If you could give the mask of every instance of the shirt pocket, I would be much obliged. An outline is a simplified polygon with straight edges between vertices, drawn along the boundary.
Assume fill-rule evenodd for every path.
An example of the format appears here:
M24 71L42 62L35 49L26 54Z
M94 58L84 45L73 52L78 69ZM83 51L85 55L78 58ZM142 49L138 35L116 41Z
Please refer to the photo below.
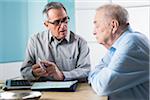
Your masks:
M76 65L77 59L73 58L67 58L66 61L66 66L65 70L70 71L76 68Z

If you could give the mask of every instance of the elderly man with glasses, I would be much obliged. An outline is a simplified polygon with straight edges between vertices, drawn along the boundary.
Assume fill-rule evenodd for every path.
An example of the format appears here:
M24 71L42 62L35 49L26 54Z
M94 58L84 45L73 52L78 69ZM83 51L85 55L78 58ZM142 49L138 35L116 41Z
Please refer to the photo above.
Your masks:
M69 18L67 14L67 12L65 8L62 3L56 2L49 2L45 7L42 13L46 15L46 19L44 23L47 29L46 31L39 33L31 37L31 39L29 40L26 52L26 57L22 65L21 70L20 70L23 77L28 80L72 80L77 79L82 81L87 79L88 74L90 70L90 64L89 49L87 45L87 43L84 39L70 31L69 32L68 26Z

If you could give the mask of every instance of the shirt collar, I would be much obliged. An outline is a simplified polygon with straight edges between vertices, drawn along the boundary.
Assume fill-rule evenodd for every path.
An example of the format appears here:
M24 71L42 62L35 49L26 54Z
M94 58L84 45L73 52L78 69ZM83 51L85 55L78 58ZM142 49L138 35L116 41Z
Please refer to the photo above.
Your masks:
M68 43L70 39L70 30L68 30L67 36L65 38L67 41Z
M122 42L120 42L124 36L128 33L132 31L131 27L129 25L127 29L118 39L117 39L111 47L111 48L114 47L112 48L117 48L120 44Z
M50 39L48 39L50 43L55 40L54 39L52 36L51 31L48 30L48 38ZM68 43L70 40L70 30L68 30L67 37L66 35L65 39ZM62 41L63 41L63 40L62 39Z

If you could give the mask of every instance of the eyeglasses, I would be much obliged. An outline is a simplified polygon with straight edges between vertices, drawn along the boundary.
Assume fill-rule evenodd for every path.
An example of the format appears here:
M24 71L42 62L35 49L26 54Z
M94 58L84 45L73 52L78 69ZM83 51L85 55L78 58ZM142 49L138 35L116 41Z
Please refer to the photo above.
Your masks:
M52 24L56 26L57 26L63 23L68 23L70 19L68 16L65 17L61 19L55 20L53 22L49 20L48 19L48 23Z

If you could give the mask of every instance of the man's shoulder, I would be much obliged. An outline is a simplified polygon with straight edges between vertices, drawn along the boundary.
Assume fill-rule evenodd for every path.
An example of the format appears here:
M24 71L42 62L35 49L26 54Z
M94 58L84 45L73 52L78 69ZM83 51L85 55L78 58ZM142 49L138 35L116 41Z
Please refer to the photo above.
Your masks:
M80 35L73 33L75 32L70 31L70 35L71 39L73 38L79 41L83 41L86 42L86 40L82 37Z
M126 39L127 42L136 43L134 44L139 44L139 42L147 42L148 38L143 34L139 32L132 32L128 34L125 39Z
M31 38L34 39L43 39L47 37L48 33L48 31L46 29L45 31L39 32L37 32L31 35Z
M148 47L148 41L147 37L143 34L138 32L127 32L129 33L125 33L125 35L121 40L117 48L120 48L121 50L134 49L138 47L138 48L145 47L143 46Z

